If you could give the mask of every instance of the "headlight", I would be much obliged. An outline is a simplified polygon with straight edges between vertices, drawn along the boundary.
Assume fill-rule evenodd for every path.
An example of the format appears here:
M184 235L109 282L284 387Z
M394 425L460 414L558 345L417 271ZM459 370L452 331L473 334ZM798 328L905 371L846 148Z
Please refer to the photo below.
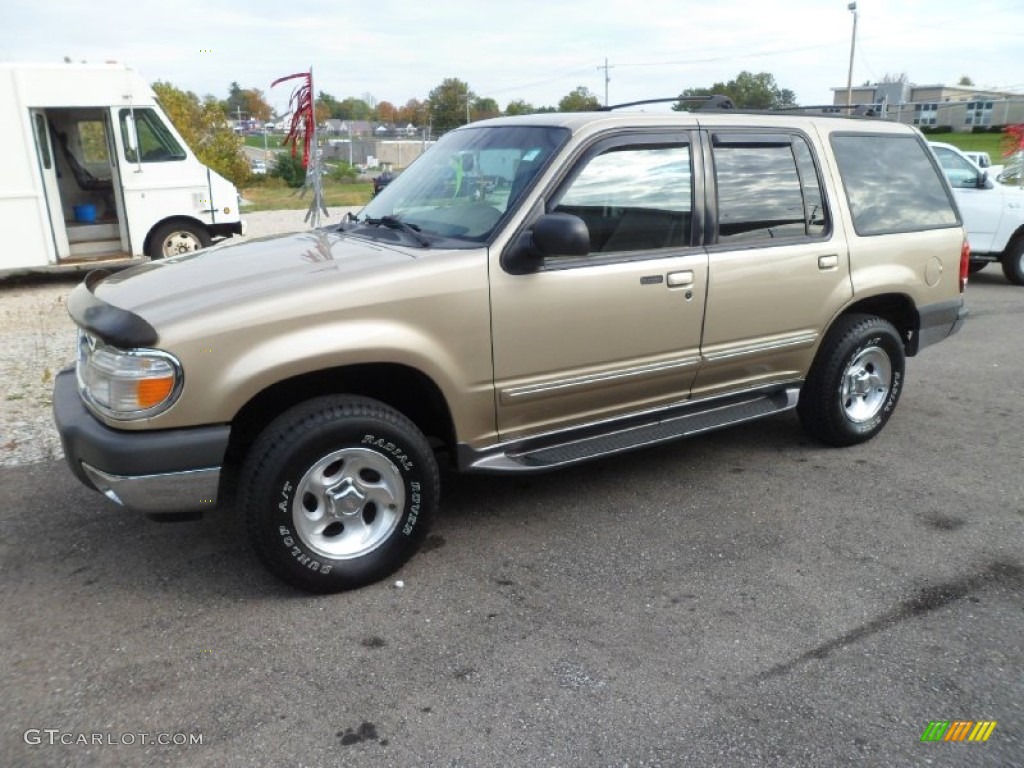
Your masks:
M183 381L180 363L173 356L159 350L143 349L122 350L105 344L84 332L80 332L76 370L79 388L84 400L102 413L112 418L126 420L153 416L164 411L174 403L180 393Z

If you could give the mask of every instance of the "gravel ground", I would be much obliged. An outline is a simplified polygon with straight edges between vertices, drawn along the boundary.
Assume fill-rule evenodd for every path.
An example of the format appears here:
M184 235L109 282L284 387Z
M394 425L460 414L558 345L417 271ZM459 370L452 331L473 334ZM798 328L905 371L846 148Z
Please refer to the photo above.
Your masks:
M48 276L34 281L22 281L12 284L0 283L0 425L0 466L13 466L62 456L59 439L52 422L51 403L53 376L74 359L75 328L66 311L66 297L79 281L81 276L58 278ZM309 228L304 221L306 210L285 210L252 213L245 216L249 238L300 231ZM330 216L322 223L338 223L346 212L357 208L329 209Z

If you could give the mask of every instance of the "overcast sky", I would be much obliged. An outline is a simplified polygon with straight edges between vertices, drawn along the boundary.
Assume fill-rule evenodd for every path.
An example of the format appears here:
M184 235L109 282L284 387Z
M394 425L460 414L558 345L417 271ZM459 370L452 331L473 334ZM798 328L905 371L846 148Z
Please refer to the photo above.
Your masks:
M493 97L502 108L514 98L539 106L552 105L577 86L585 86L604 100L604 59L610 64L609 99L612 103L676 95L683 89L729 80L743 70L769 72L803 104L831 103L833 87L846 85L853 17L845 0L595 0L583 3L554 0L373 0L369 2L256 0L215 3L205 0L94 0L50 0L24 3L5 0L0 7L0 61L116 60L132 66L151 82L162 79L188 91L225 98L231 81L263 90L272 106L284 110L291 90L289 83L270 89L273 78L314 67L315 87L339 98L366 94L401 105L411 98L422 99L447 76L465 80L478 95ZM859 0L854 84L904 72L914 84L953 83L966 74L979 86L1024 92L1024 0Z

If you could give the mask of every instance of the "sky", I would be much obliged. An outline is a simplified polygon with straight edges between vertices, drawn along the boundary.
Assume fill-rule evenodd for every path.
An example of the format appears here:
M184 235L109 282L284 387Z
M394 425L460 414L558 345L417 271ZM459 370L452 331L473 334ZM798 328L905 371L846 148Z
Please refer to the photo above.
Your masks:
M50 0L26 4L9 0L0 6L0 62L120 61L139 71L150 82L163 79L185 90L226 98L230 82L262 90L275 110L284 111L293 85L269 86L274 78L313 68L315 89L339 98L365 96L399 105L413 98L422 100L446 78L460 78L479 96L494 98L501 107L518 98L536 106L550 106L581 85L605 101L605 61L609 103L674 96L684 89L730 80L742 71L772 73L779 87L794 91L801 105L832 103L832 88L846 86L854 15L845 0L600 0L565 2L557 0L376 0L372 2L255 0L219 4L204 0ZM853 84L905 73L912 84L954 84L967 75L979 86L1024 93L1024 0L858 0Z

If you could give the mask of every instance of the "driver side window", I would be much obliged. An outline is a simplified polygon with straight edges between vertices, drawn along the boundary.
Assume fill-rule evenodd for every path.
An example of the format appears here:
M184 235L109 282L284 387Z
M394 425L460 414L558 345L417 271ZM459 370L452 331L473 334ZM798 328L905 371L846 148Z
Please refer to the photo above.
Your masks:
M591 253L630 252L682 247L690 243L692 200L692 181L690 148L688 144L618 146L589 158L550 211L576 215L586 223L590 233Z
M125 109L120 110L120 127L125 159L130 162L163 162L185 160L186 153L166 126L156 111L150 108L138 108L133 110ZM131 126L134 121L137 146L133 147Z

